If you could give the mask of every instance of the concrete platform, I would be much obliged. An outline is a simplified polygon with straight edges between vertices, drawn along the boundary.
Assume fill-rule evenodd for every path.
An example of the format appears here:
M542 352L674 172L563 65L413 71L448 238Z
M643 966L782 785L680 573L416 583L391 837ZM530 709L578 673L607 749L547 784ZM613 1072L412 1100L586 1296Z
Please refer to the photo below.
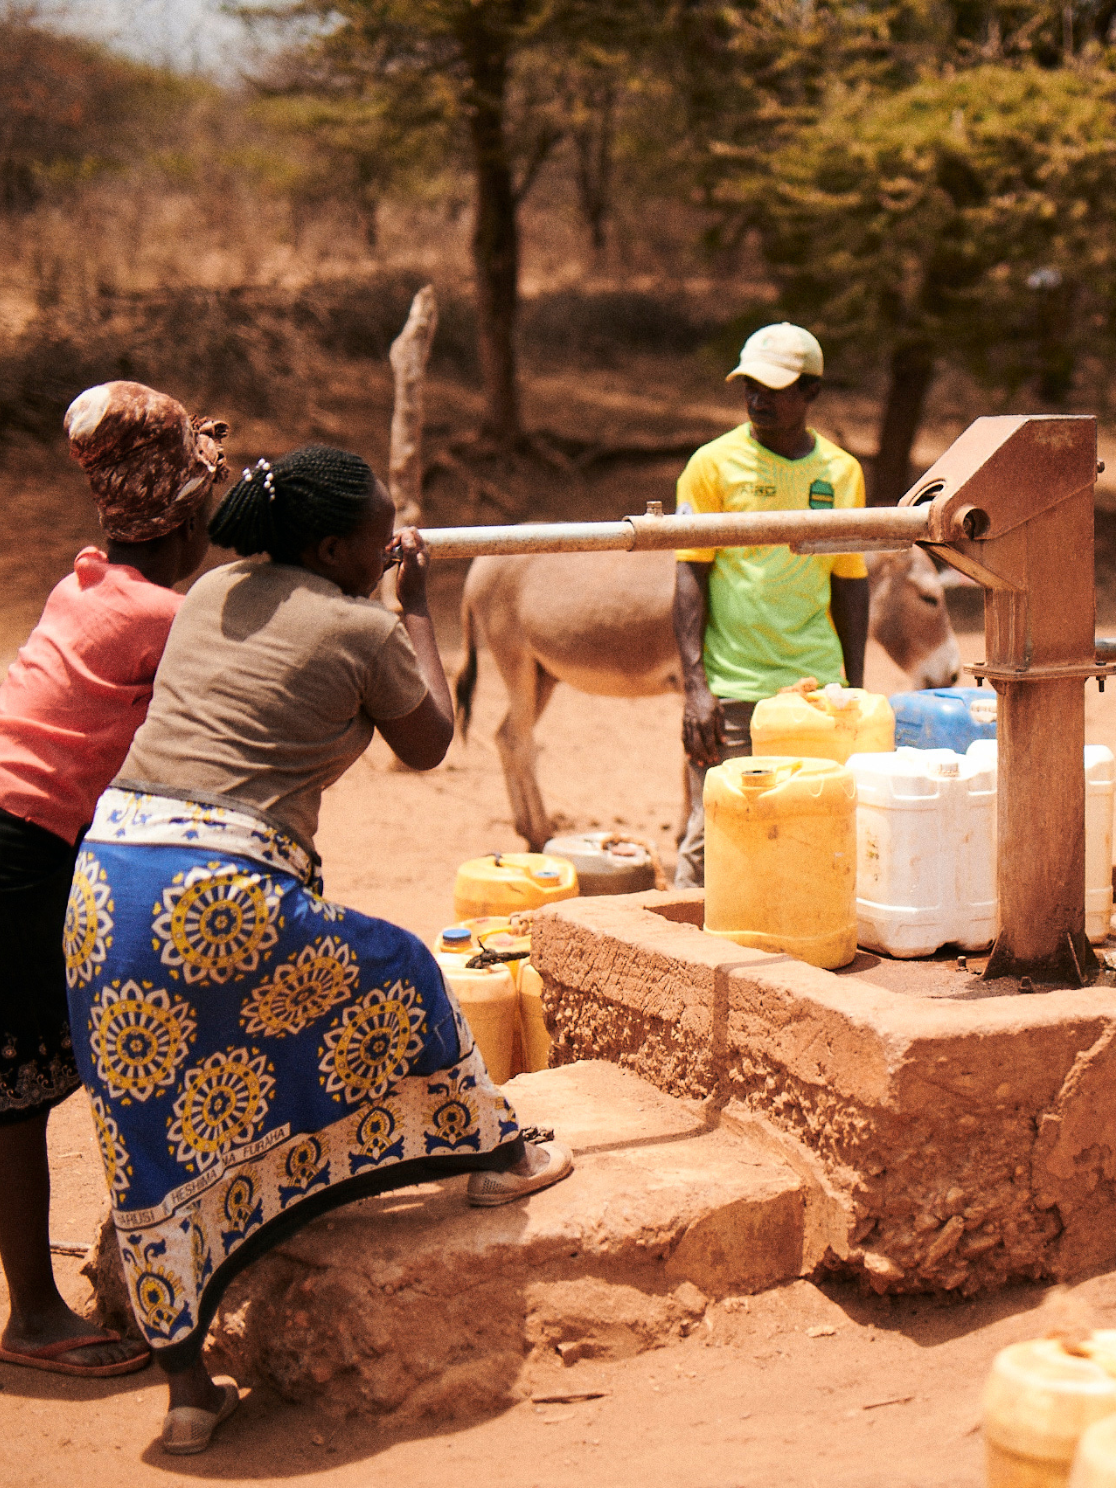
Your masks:
M813 1269L819 1258L807 1228L806 1184L788 1165L744 1136L709 1127L695 1104L668 1097L635 1075L599 1061L519 1077L505 1087L523 1123L553 1126L574 1149L576 1169L569 1179L527 1200L488 1211L466 1207L464 1178L415 1187L341 1208L309 1225L234 1281L212 1331L211 1362L244 1382L267 1382L294 1400L317 1400L339 1412L460 1415L516 1397L525 1360L623 1357L677 1338L701 1320L709 1300L760 1290ZM111 1296L113 1248L103 1248L101 1294Z
M1015 1279L1067 1277L1116 1262L1116 989L1106 986L1022 996L975 996L960 976L957 996L929 995L893 990L856 970L838 976L779 955L742 949L701 931L703 907L700 890L569 901L535 917L532 961L544 978L544 1001L556 1040L554 1063L593 1056L638 1074L666 1093L704 1104L707 1120L760 1142L793 1166L806 1183L806 1233L831 1270L860 1274L876 1291L958 1290L965 1295Z

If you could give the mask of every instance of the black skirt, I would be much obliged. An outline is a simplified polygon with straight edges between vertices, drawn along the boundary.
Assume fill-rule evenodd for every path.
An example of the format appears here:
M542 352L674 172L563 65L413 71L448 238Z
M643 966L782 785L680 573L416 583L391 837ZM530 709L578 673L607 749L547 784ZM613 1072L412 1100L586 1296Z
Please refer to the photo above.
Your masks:
M0 809L0 1030L0 1125L23 1121L61 1102L81 1083L73 1056L68 1018L66 976L62 939L67 903L77 849L50 832Z

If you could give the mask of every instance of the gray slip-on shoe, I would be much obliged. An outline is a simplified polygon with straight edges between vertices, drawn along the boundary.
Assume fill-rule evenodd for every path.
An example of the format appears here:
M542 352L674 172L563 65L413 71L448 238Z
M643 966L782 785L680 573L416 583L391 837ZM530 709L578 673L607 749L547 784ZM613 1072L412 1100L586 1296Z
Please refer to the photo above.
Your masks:
M548 1164L529 1176L520 1175L510 1171L478 1171L470 1174L466 1196L470 1205L478 1207L496 1206L511 1202L551 1186L569 1175L573 1168L572 1154L569 1148L556 1140L535 1145L535 1151L547 1154Z
M197 1454L206 1449L217 1426L229 1418L240 1403L238 1387L235 1381L226 1377L213 1381L224 1390L224 1399L219 1411L213 1412L194 1407L179 1407L169 1410L164 1420L161 1439L163 1448L168 1454L179 1455Z

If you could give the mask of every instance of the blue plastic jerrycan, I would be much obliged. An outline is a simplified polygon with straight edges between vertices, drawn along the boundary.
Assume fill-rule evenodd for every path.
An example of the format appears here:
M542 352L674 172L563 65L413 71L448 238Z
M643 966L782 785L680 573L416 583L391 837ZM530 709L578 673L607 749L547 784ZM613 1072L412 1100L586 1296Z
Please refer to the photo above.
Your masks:
M947 748L963 754L975 740L996 738L996 716L997 696L992 688L954 687L899 693L891 696L890 702L895 715L895 748L907 746L923 749Z

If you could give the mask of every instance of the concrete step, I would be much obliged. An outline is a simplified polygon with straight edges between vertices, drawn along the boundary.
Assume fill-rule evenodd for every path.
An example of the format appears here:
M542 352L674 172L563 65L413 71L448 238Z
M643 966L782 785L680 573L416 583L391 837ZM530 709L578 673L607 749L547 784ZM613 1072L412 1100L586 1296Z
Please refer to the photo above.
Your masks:
M603 1062L584 1062L517 1078L506 1087L522 1123L552 1126L575 1151L576 1170L569 1179L525 1201L488 1211L466 1207L463 1178L413 1188L348 1206L314 1222L245 1272L231 1287L212 1334L212 1362L246 1382L267 1382L293 1400L317 1400L337 1412L452 1417L492 1408L520 1393L525 1362L624 1357L678 1338L699 1323L710 1300L769 1287L799 1274L803 1248L805 1184L792 1170L742 1137L706 1127L696 1106L666 1096L638 1077Z
M691 1282L712 1297L757 1291L798 1274L802 1256L805 1201L802 1178L748 1137L709 1128L699 1107L667 1096L637 1076L605 1061L585 1061L561 1068L518 1077L505 1088L522 1124L548 1125L574 1150L576 1169L571 1178L530 1201L528 1226L520 1243L547 1244L547 1236L577 1234L583 1254L623 1259L627 1264L653 1258L671 1280Z

